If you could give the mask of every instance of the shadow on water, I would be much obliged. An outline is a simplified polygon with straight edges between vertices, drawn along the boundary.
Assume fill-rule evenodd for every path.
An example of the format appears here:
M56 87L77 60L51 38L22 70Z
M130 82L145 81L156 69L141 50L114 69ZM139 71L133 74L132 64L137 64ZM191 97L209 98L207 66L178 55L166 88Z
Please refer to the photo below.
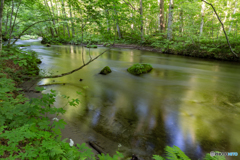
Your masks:
M240 153L240 142L239 138L240 130L240 73L239 75L240 66L236 63L202 60L171 55L164 55L151 52L127 49L113 49L108 52L86 67L70 75L56 79L56 82L71 84L72 85L51 86L47 87L47 91L51 89L57 90L58 94L56 106L62 107L67 102L59 95L66 95L72 98L80 98L81 104L75 108L66 105L67 112L63 117L70 122L80 122L86 125L93 130L114 142L114 146L109 146L102 144L108 152L112 154L117 148L127 156L134 153L145 159L150 158L153 154L164 155L164 146L171 146L175 145L179 147L192 159L197 159L214 150L225 152L236 152ZM61 46L53 46L49 48L43 47L40 42L20 41L17 43L32 44L29 48L37 52L41 58L43 62L40 66L42 69L56 73L61 73L70 71L82 65L82 48L79 46L65 45ZM126 69L135 63L151 63L154 69L150 73L140 76L134 76L128 73ZM83 49L85 62L89 59L88 54L94 57L106 49L100 46L98 49ZM105 76L98 74L102 68L108 65L114 71L110 74ZM53 79L45 79L39 82L43 84L50 83ZM76 91L84 93L79 96ZM120 142L122 147L116 148ZM96 135L95 140L100 141ZM83 81L78 81L81 77Z

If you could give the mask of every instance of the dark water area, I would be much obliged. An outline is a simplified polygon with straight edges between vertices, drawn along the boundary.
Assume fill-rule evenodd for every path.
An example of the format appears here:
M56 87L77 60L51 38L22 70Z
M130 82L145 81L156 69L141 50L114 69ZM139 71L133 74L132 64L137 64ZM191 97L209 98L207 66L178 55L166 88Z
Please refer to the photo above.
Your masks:
M206 60L180 56L168 55L131 49L124 49L114 48L104 54L95 61L84 68L70 75L55 79L43 79L38 84L66 83L66 85L51 85L46 87L45 94L52 89L57 91L57 95L55 107L63 107L67 110L63 117L68 123L81 124L87 125L78 132L85 132L90 129L110 140L115 143L110 145L102 144L109 153L113 154L117 149L127 157L133 153L144 159L151 159L153 154L164 155L164 149L167 145L171 146L176 145L192 159L201 159L207 153L212 151L231 152L240 152L240 64L233 62L227 62ZM40 74L58 74L70 71L77 68L83 64L82 59L82 52L86 63L89 59L89 53L92 58L107 49L103 47L95 49L82 48L81 46L66 45L47 47L41 45L39 40L31 40L23 41L19 40L16 44L30 44L31 46L26 48L36 51L43 63L39 67L45 71ZM126 69L135 63L148 63L152 65L154 69L149 73L138 76L131 75ZM79 99L81 103L75 107L67 105L67 100L62 97L62 95L70 96L70 98ZM98 74L104 66L108 66L112 69L112 73L105 75ZM98 136L90 136L96 141L101 141ZM227 159L240 159L237 157L227 157ZM75 92L82 92L81 96ZM80 125L75 125L76 129ZM117 146L121 143L121 147Z

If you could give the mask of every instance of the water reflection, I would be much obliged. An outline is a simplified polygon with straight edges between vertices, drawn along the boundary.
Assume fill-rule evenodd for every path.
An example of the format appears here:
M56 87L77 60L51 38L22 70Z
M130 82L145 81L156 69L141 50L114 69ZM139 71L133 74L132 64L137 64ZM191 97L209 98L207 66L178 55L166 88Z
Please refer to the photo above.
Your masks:
M163 154L165 145L175 145L179 147L192 159L201 158L204 154L214 150L229 152L240 152L240 141L238 138L240 131L240 87L239 83L240 77L239 72L240 68L239 64L224 62L202 60L170 55L158 55L155 53L126 49L113 49L100 57L94 62L90 64L85 68L67 76L55 80L67 84L64 86L49 86L47 90L54 89L73 98L79 98L81 102L78 107L74 108L67 105L66 110L65 119L71 122L78 121L86 125L93 130L116 143L116 147L120 143L126 148L121 151L126 155L130 155L135 153L147 159L153 154ZM50 48L41 48L33 42L37 46L30 46L42 57L43 61L41 68L61 73L72 70L82 65L82 54L83 52L85 63L89 58L89 52L93 58L105 50L105 48L89 49L69 45L63 46L53 46ZM133 76L125 70L134 63L151 63L154 69L148 74L137 76ZM108 65L114 71L110 74L105 76L98 74L102 68ZM62 106L67 102L60 97L57 97L56 106ZM109 147L105 146L108 151L113 150L113 146ZM48 83L52 80L44 80L40 83ZM84 93L82 96L77 95L76 91ZM84 78L81 83L78 78ZM83 88L88 85L88 89ZM26 43L22 41L19 43ZM98 141L97 137L94 138Z

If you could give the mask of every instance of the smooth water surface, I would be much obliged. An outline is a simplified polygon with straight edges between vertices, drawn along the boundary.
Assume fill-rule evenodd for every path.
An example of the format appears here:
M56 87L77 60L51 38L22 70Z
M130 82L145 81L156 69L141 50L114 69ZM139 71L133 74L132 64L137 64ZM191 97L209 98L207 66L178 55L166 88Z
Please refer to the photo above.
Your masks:
M145 159L150 159L153 154L164 155L164 146L171 146L175 145L179 147L192 159L202 158L207 153L211 151L234 152L240 153L240 67L239 63L205 60L179 56L167 55L151 52L128 49L119 49L112 49L84 68L70 75L55 79L44 79L38 83L43 84L66 83L65 85L51 85L46 87L48 92L51 89L56 90L58 94L57 99L56 106L68 109L63 118L69 123L80 122L86 124L85 130L92 129L110 140L115 142L113 147L106 145L106 150L113 154L118 149L126 155L124 156L129 156L134 153ZM60 46L54 45L48 48L40 44L40 41L30 41L18 41L17 44L31 44L32 46L27 48L36 51L43 62L40 66L47 73L59 74L70 71L77 68L83 64L82 59L82 52L83 50L86 63L89 59L89 53L93 58L107 48L101 47L89 50L80 46L64 45ZM126 69L135 63L148 63L152 65L154 69L149 73L139 76L135 76L128 73ZM66 95L72 98L77 98L82 102L76 107L68 106L66 100L60 95ZM112 69L112 73L105 75L98 74L104 66L108 66ZM93 137L97 142L99 137ZM118 143L123 146L118 148ZM75 93L80 91L82 95Z

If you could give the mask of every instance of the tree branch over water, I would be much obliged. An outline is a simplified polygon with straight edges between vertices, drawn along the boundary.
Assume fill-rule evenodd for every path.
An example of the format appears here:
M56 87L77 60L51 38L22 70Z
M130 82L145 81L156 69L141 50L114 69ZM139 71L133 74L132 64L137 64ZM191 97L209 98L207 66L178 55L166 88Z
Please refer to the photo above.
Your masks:
M78 68L66 73L61 74L57 75L49 76L41 77L38 79L49 78L57 78L65 76L73 73L81 69L89 64L98 58L105 53L111 49L112 48L110 48L106 50L100 54L96 57L92 59L89 60L89 61Z
M232 48L228 39L228 37L225 30L224 25L220 19L214 7L211 3L205 1L205 0L201 0L212 7L218 19L222 26L226 39L228 43L230 49L233 54L237 57L239 57L232 49Z
M14 43L25 33L28 29L36 24L43 22L49 21L53 21L51 20L42 20L37 22L36 22L30 25L21 32L18 36L19 38L18 39L14 39L16 40L10 45L16 44Z

